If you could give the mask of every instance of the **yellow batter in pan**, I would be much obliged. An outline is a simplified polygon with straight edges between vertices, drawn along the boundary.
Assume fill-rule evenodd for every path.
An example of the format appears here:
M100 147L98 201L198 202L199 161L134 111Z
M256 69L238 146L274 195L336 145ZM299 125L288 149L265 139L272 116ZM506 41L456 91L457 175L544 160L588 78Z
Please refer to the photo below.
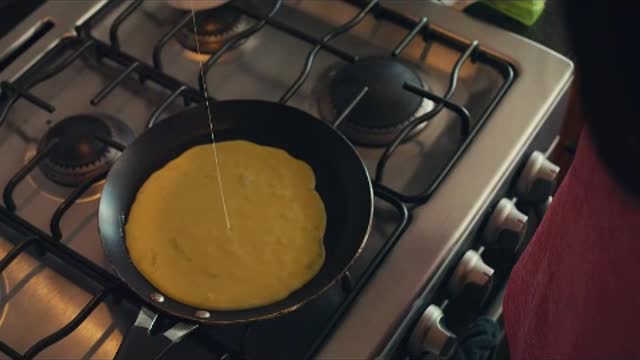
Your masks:
M324 205L315 188L315 178L312 169L305 163L292 157L285 151L244 141L228 141L217 144L221 176L231 228L227 230L211 144L196 146L186 151L150 176L141 188L131 209L125 231L126 242L132 261L140 272L164 294L180 302L200 308L215 310L230 310L245 309L273 303L284 298L310 280L321 268L325 255L323 242L326 220Z

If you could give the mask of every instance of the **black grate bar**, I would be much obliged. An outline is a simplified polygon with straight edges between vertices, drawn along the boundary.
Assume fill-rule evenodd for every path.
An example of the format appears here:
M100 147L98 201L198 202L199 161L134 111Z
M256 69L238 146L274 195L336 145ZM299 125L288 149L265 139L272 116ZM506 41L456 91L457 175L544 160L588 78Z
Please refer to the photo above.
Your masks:
M461 136L465 137L469 136L471 123L470 115L467 109L442 97L438 96L427 91L422 88L408 83L404 83L403 88L415 94L426 98L432 101L442 105L446 108L456 113L459 117L461 121Z
M458 160L466 150L477 133L504 94L510 86L515 75L512 71L506 81L500 89L499 92L492 102L481 116L481 121L472 129L470 134L452 157L450 161L439 174L430 186L423 192L417 195L412 195L408 196L403 194L397 194L401 200L410 203L422 204L429 200L439 185L449 173L450 171ZM507 68L513 70L509 65Z
M68 246L60 242L56 241L48 234L18 215L0 206L0 221L6 224L23 236L34 237L38 239L38 245L62 261L68 264L73 268L80 270L86 278L105 288L112 288L116 287L121 294L131 300L135 300L139 298L118 277L94 263Z
M152 56L153 61L153 65L157 70L162 70L161 54L164 47L184 25L191 20L193 15L191 13L187 13L177 24L166 33L162 37L156 44L153 49Z
M5 105L1 107L0 114L0 127L3 125L11 107L16 100L17 100L17 96L13 93L10 97L6 94L4 94L5 95L7 95L7 100L5 101ZM0 91L0 97L3 96L3 91ZM1 85L0 88L1 89Z
M428 21L427 17L422 17L418 23L415 26L401 41L394 49L391 54L392 57L398 57L400 54L424 27L427 25Z
M139 64L134 70L138 73L140 78L144 78L146 80L150 80L160 86L170 91L174 91L185 84L171 76L163 72L159 72L152 67L145 64L142 60L138 59L131 55L120 51L115 50L107 44L97 39L93 38L97 50L102 56L107 58L123 67L129 68L134 62ZM189 87L183 94L184 99L199 103L203 101L201 93L194 88Z
M108 294L108 291L103 291L93 297L71 321L63 327L55 332L40 340L25 352L24 358L28 359L32 359L46 348L61 340L73 332L102 302Z
M25 359L24 356L2 341L0 341L0 351L1 351L10 357L11 359L16 360L21 360Z
M322 43L322 41L288 24L274 18L266 19L268 25L272 26L274 28L314 45L318 45ZM325 44L321 47L326 51L338 57L347 62L352 63L358 61L358 56L355 56L330 44ZM238 6L233 2L229 5L242 12L246 15L255 19L262 19L262 16L250 10Z
M11 178L6 185L3 194L3 198L5 206L9 211L14 212L16 209L16 205L13 197L13 193L18 184L50 153L58 141L54 140L49 143L49 145L40 151Z
M156 108L150 116L149 120L147 121L146 128L150 128L156 123L160 116L172 102L186 90L187 90L187 86L184 85L180 87L166 98L161 105Z
M90 100L91 105L95 106L99 104L107 96L133 72L141 65L139 62L134 62L129 65L125 71L124 71L115 79L104 88L97 93L94 98Z
M404 28L408 30L414 28L416 21L415 19L400 12L392 9L386 6L377 6L374 12L374 16L378 19L383 19L393 24ZM435 36L439 37L440 33L435 33L431 28L427 27L428 28L422 28L420 32L422 37L426 40ZM447 45L452 45L456 50L463 51L466 45L460 46L460 42L456 41L453 42L447 41ZM357 7L363 7L362 0L343 0Z
M111 45L118 50L120 49L120 44L118 34L119 29L122 24L143 2L143 0L136 0L123 10L117 17L113 22L110 28L109 33Z
M361 291L366 285L381 263L397 242L408 226L411 220L410 214L406 206L396 198L382 188L374 184L374 191L375 195L398 210L400 218L398 224L394 229L388 239L374 257L365 271L356 283L352 287L351 291L347 294L345 299L329 319L322 331L311 346L305 357L307 359L312 359L317 351L321 347L337 325L339 321L349 308Z
M56 209L51 217L50 226L51 235L54 241L61 241L62 235L60 224L62 217L66 212L77 200L84 193L92 186L106 177L108 171L105 171L96 175L84 182L79 186L74 189Z
M36 249L55 257L60 261L68 264L71 268L76 270L87 279L103 289L113 289L114 300L125 299L137 307L142 304L139 297L117 276L91 261L71 248L67 245L55 240L48 234L16 214L8 211L4 208L0 206L0 221L8 225L19 234L29 237L33 237L37 240Z
M120 152L122 152L125 150L126 146L110 138L106 138L101 136L95 136L96 139L101 142L115 149Z
M396 137L392 143L385 149L377 164L374 182L379 183L383 183L384 171L388 162L395 151L413 129L436 116L445 106L444 102L439 102L433 109L408 123ZM473 41L467 48L463 54L457 60L451 73L448 87L442 99L448 100L455 91L460 70L462 66L471 55L478 47L478 41Z
M189 335L190 339L208 351L209 357L206 357L207 360L223 360L221 359L234 360L239 359L248 360L239 353L241 352L232 352L230 346L224 345L209 334L207 332L203 327L200 327ZM248 329L251 323L249 323L244 327ZM243 331L246 335L247 330ZM243 345L245 340L245 339L242 340Z
M21 97L23 97L31 103L48 112L51 113L55 111L55 109L52 105L27 91L23 90L8 82L5 81L0 83L0 96L6 96L5 104L0 111L0 127L4 124L6 118L13 104Z
M24 98L33 104L49 113L53 113L55 111L55 107L47 102L32 94L27 91L25 91L12 87L18 92L19 96Z
M50 113L55 112L55 107L25 91L20 92L18 88L14 85L6 82L0 83L0 88L3 92L7 92L8 98L0 111L0 126L2 126L12 106L18 99L21 96ZM58 73L72 62L78 57L93 43L89 40L67 58L63 62L48 70L34 81L30 86L43 81L52 77ZM47 62L47 56L42 56L32 68L38 68L43 63Z
M21 95L18 88L14 85L6 82L0 83L0 88L2 91L7 93L8 98L0 111L0 127L3 124L13 104L17 101L20 96L24 97L31 102L42 108L50 113L55 111L55 107L23 90ZM32 85L50 78L58 73L84 52L92 43L92 41L88 41L61 63L46 71L45 74L38 77ZM48 56L42 56L33 67L36 68L48 61Z
M44 100L36 96L25 90L19 88L12 84L5 81L0 84L4 92L5 91L11 92L17 95L16 99L17 101L17 97L21 97L45 111L52 113L55 111L55 107Z
M262 19L245 30L235 35L225 42L223 46L219 49L207 60L203 66L204 68L203 72L199 74L198 79L201 92L204 93L204 86L206 79L208 73L212 67L229 49L233 48L241 42L261 30L266 24L267 20L273 17L280 8L283 0L277 0L267 15L262 18Z
M315 57L324 45L336 37L347 32L360 23L374 6L378 3L378 0L372 0L351 19L347 22L325 34L321 39L321 42L314 47L307 55L303 68L298 77L290 87L284 93L278 101L283 104L288 102L291 98L299 89L309 76Z
M478 41L474 40L461 55L457 60L451 73L450 78L449 85L445 94L442 98L448 98L452 96L456 88L459 75L460 71L465 62L471 57L473 53L478 47Z
M72 63L84 53L87 49L91 47L94 43L93 39L87 40L80 46L75 50L61 62L51 68L46 70L43 75L39 76L35 82L38 83L47 80L61 72L61 71Z
M397 198L406 203L415 204L422 204L429 200L440 184L448 174L458 160L464 153L481 128L511 85L515 77L515 73L512 67L508 64L504 64L503 73L505 76L505 81L494 98L484 112L480 115L480 119L476 125L471 129L471 133L465 139L462 144L455 153L450 160L431 184L426 190L416 195L407 195L395 192L394 193ZM380 184L380 187L393 192L393 191Z
M341 123L351 112L368 91L370 89L366 86L362 88L362 89L357 95L345 109L338 117L334 122L333 125L334 128L337 128Z
M16 258L28 248L36 242L36 237L30 237L15 245L0 261L0 273L4 271Z

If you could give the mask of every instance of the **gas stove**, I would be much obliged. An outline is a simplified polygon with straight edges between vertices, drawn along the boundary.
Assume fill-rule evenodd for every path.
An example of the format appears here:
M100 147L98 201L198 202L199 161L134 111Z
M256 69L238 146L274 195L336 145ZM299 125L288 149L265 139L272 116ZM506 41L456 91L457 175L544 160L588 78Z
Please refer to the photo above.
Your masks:
M232 326L202 327L171 348L164 358L318 358L329 359L419 356L445 353L467 320L499 306L500 289L517 254L521 252L550 195L557 168L542 153L551 146L566 105L566 92L574 74L571 62L551 50L429 1L233 1L216 8L195 13L202 54L196 53L191 13L161 1L49 1L40 6L0 41L0 155L0 186L3 190L3 204L0 208L0 349L7 358L113 358L125 331L134 321L141 302L115 275L104 256L97 228L97 211L104 177L123 149L145 130L168 115L203 102L198 61L203 61L209 95L215 100L258 99L284 103L312 114L322 121L340 122L340 131L355 144L373 179L375 198L374 220L365 248L344 278L318 299L282 318Z

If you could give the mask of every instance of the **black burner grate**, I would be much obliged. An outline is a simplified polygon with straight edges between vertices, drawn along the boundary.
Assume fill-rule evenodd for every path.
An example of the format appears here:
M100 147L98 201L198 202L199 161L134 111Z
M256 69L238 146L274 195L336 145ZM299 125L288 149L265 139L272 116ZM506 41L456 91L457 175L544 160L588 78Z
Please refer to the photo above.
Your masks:
M409 207L425 204L466 149L515 78L513 66L481 48L476 40L468 42L432 28L426 18L413 19L379 4L377 0L365 1L345 0L359 9L358 14L346 23L317 38L273 17L281 7L281 0L276 0L270 10L265 14L235 2L226 4L256 21L253 25L233 36L203 64L205 77L224 53L268 25L284 33L314 45L308 53L298 77L280 98L279 103L287 103L305 82L313 66L316 55L323 49L346 62L355 63L359 57L329 44L332 39L350 30L370 15L381 21L388 21L407 29L407 34L388 55L396 58L412 40L419 36L426 42L438 41L461 53L450 76L449 86L444 95L440 96L409 84L404 84L404 89L420 97L427 98L436 104L432 110L409 122L386 149L378 164L373 182L375 197L396 209L399 219L394 230L357 281L352 281L348 273L342 281L343 300L325 322L306 351L306 358L312 357L324 342L385 257L407 228L411 217ZM191 18L188 13L162 36L153 49L152 64L148 64L121 50L118 29L140 6L143 0L132 1L114 20L110 29L110 44L91 36L91 30L95 23L124 2L113 0L76 27L76 37L63 40L50 49L16 80L0 82L0 127L15 101L23 99L52 114L56 108L28 90L63 70L82 55L92 50L100 60L106 58L122 67L123 71L93 97L91 104L96 106L128 77L135 76L142 82L151 82L169 91L169 96L152 112L146 127L153 126L169 105L180 97L186 105L206 102L201 91L179 81L162 71L161 55L164 47ZM105 178L107 172L102 172L80 185L60 204L51 217L49 235L17 214L13 194L15 188L46 156L55 146L55 142L42 149L8 182L3 191L4 206L0 206L0 221L23 237L0 262L0 273L21 254L30 249L36 254L52 256L74 268L99 288L91 299L71 322L33 345L23 355L0 340L0 350L13 359L31 359L47 347L69 335L106 299L125 300L139 306L142 302L121 280L62 243L61 221L64 215L91 186ZM432 183L418 194L402 194L382 184L385 166L398 146L412 130L434 117L444 109L454 112L462 123L462 144ZM449 101L455 90L460 69L466 61L481 62L497 70L504 80L499 90L471 128L470 116L466 108ZM337 117L337 123L343 120L366 93L367 88L363 88ZM219 344L219 356L226 359L247 356L245 351L225 350L225 345ZM118 151L123 151L125 146L109 138L97 138L97 140ZM75 47L62 61L58 60L61 52L71 41ZM215 341L206 336L200 341L209 344Z

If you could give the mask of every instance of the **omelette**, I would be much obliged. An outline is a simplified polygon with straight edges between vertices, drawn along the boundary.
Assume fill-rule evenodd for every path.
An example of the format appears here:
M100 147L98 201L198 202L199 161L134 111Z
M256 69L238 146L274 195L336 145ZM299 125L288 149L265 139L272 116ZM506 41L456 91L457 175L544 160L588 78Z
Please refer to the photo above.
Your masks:
M226 141L217 144L220 173L230 227L227 226L211 143L192 147L152 174L138 191L125 227L126 244L132 261L141 274L162 293L175 300L198 308L214 310L240 310L262 306L281 300L310 280L324 264L325 252L323 243L326 221L324 205L315 188L315 176L309 165L282 150L245 141Z

